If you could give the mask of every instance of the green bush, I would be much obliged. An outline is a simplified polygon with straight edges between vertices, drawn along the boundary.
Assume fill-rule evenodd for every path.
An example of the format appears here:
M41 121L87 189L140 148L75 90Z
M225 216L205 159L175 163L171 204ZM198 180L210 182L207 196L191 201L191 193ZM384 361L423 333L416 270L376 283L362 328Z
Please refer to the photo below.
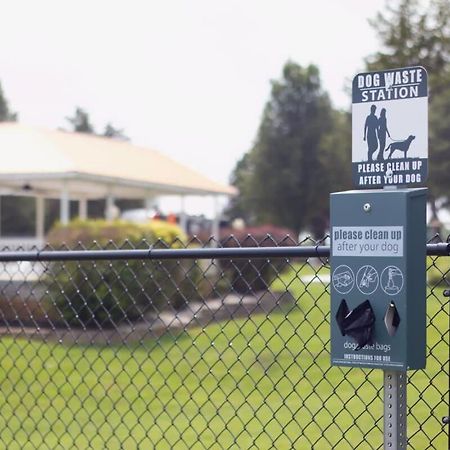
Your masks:
M246 294L269 289L272 282L280 272L284 270L287 264L286 258L273 258L270 260L262 258L242 259L237 258L232 260L226 259L220 260L220 266L224 272L228 282L236 292ZM294 234L291 230L273 225L262 225L255 227L250 227L239 230L223 230L221 234L221 246L228 248L233 247L257 247L290 246L298 244L292 237Z
M73 326L92 327L108 327L126 323L130 323L145 317L154 316L162 310L170 308L176 310L183 307L192 300L198 300L207 296L206 283L202 282L201 272L195 261L181 261L173 260L155 261L142 259L121 261L92 261L56 262L49 266L47 275L49 306L62 320ZM85 249L113 249L119 247L123 249L156 247L161 248L182 248L186 238L177 226L161 221L155 221L142 225L122 221L108 222L101 220L93 220L83 221L77 220L66 226L57 225L49 234L48 239L52 248Z
M156 220L143 224L138 224L130 222L118 220L110 222L105 220L87 220L75 219L67 225L56 224L49 233L47 237L49 245L54 248L58 248L65 245L73 247L79 246L95 248L96 245L102 247L109 246L112 242L118 245L129 241L129 245L142 248L148 247L148 243L153 244L157 243L160 247L180 247L184 245L186 237L180 228L176 225L160 220Z

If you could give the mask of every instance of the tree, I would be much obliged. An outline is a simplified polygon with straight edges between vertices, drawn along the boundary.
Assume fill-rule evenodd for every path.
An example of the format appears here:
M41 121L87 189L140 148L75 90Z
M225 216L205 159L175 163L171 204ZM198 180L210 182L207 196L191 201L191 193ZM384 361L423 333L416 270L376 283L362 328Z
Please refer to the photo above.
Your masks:
M0 82L0 122L13 121L17 121L18 117L17 113L11 111L9 107L9 104L5 96Z
M328 225L328 194L332 186L345 184L344 180L346 176L341 164L345 161L342 151L349 152L347 137L340 127L344 124L346 116L333 110L327 93L322 90L318 68L314 64L304 68L293 62L289 62L284 65L282 80L272 82L271 96L265 107L262 119L254 146L238 163L232 175L232 183L239 188L240 194L231 206L230 211L231 215L241 213L248 219L252 219L257 223L271 223L288 227L299 231L306 228L313 232L316 237L322 237Z
M381 70L406 66L422 65L427 69L429 76L429 124L430 172L429 176L430 198L434 214L436 215L435 201L439 197L445 197L449 200L450 182L449 172L450 168L450 130L448 126L448 119L450 111L450 2L446 0L429 0L427 5L422 10L420 3L416 0L401 0L396 6L387 6L386 12L378 13L376 17L371 23L377 33L382 45L382 49L366 59L367 70Z
M129 139L124 133L124 129L115 128L112 124L108 122L106 126L102 135L102 136L115 139L128 141Z
M71 131L91 134L95 134L94 127L90 122L89 115L86 111L77 106L73 117L66 117L66 119L72 126L74 130Z
M230 184L239 188L239 195L230 199L228 206L226 210L226 215L231 218L241 218L247 223L252 223L256 221L251 207L251 196L246 190L248 178L251 174L250 170L251 166L251 160L250 152L246 152L243 156L237 163L230 176Z
M111 123L107 123L102 134L98 134L96 133L93 125L91 124L89 114L83 109L77 106L73 117L66 117L66 119L72 126L72 131L91 134L95 134L99 136L123 140L129 140L129 138L124 134L124 130L114 127Z

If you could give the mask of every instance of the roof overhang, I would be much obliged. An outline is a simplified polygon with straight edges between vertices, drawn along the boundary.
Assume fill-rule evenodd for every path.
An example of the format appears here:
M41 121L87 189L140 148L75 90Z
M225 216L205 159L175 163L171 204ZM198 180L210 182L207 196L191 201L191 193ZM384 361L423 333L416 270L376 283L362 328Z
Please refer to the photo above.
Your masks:
M120 178L88 173L67 172L65 173L28 173L0 174L0 193L16 195L24 194L31 195L41 195L51 198L58 198L63 189L67 189L71 197L91 199L103 198L108 195L112 195L122 198L145 198L150 196L171 195L195 195L199 196L226 195L225 193L212 190L198 189L187 187L161 184ZM232 195L232 191L227 195Z

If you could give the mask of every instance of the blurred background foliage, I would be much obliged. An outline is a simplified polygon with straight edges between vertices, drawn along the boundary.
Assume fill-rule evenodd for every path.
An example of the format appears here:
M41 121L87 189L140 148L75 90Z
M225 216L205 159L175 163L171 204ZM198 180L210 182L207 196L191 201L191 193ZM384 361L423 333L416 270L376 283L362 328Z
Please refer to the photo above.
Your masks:
M272 223L292 228L298 231L307 229L317 238L322 237L328 226L328 192L351 188L351 119L348 111L335 110L321 84L319 68L313 65L303 66L288 60L283 69L280 79L273 81L271 95L266 104L254 145L237 164L231 176L231 183L239 189L240 195L231 202L228 212L231 217L242 217L249 223ZM450 186L450 127L447 120L450 115L450 2L446 0L431 0L424 2L413 0L403 0L387 4L385 11L379 13L370 23L377 33L381 49L366 58L364 70L371 71L418 65L424 66L429 74L429 155L430 171L429 175L430 201L434 218L437 212L436 200L440 199L440 206L448 207Z
M240 194L231 200L226 212L229 219L242 218L250 226L269 223L290 228L298 232L307 230L320 239L328 228L328 192L351 188L350 160L351 156L351 117L349 112L336 109L322 86L319 68L313 64L301 65L294 61L287 61L282 69L280 78L272 81L271 94L266 103L253 145L237 163L230 177L231 183L239 189ZM450 170L450 128L448 124L450 113L450 2L446 0L399 0L386 3L385 9L377 14L370 22L379 39L379 49L366 57L362 70L381 70L406 66L421 65L427 69L429 76L429 165L430 169L428 185L430 189L429 199L434 219L436 217L438 206L448 208L450 201L450 178L448 174ZM116 139L128 139L123 130L108 123L100 133L96 132L89 115L83 108L77 107L72 116L65 117L72 131L90 133ZM19 116L10 106L0 84L0 121L15 121Z

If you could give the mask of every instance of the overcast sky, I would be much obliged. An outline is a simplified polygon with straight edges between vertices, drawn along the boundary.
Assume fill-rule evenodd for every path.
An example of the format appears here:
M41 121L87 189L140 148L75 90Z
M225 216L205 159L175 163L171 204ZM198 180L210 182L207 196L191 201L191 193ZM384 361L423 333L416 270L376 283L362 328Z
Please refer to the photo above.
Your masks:
M377 37L367 22L385 5L385 0L271 0L162 0L122 1L0 0L1 12L0 43L0 80L13 109L19 112L21 122L53 128L68 126L63 117L73 114L76 105L83 107L90 115L97 130L101 131L108 121L123 129L134 143L157 149L219 181L226 182L236 162L252 145L264 105L270 94L270 80L279 77L284 64L289 58L303 65L314 63L320 66L324 87L328 90L335 105L342 108L349 108L349 99L344 91L346 81L363 67L363 58L378 49Z

